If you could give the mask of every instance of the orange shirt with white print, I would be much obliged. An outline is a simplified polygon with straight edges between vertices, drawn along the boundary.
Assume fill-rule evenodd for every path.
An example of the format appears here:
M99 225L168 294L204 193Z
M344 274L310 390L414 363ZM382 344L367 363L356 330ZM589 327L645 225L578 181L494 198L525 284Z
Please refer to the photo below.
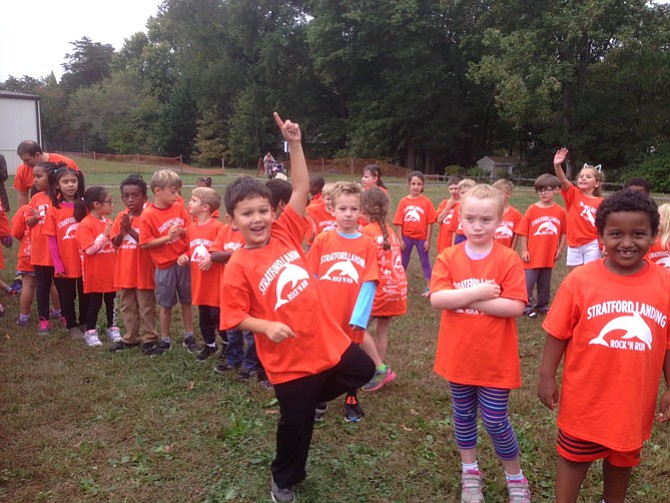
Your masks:
M670 270L670 250L662 246L659 237L657 237L654 243L650 248L645 258L652 262L654 262Z
M559 205L555 203L549 207L541 207L533 203L526 211L518 229L518 234L527 237L527 246L531 261L522 263L525 269L546 268L553 268L556 262L555 255L562 235L566 233L567 219L565 210Z
M314 242L307 255L308 268L317 278L330 308L340 326L354 342L360 344L363 339L363 331L353 329L349 324L362 284L369 281L378 281L379 275L375 243L367 236L363 235L353 238L344 237L334 230L320 234L315 238Z
M64 272L61 277L70 278L78 278L82 276L81 261L79 250L79 246L76 239L76 232L78 224L74 217L74 205L61 202L58 209L54 206L50 206L47 210L44 232L48 236L52 236L56 237L60 259L64 267Z
M20 192L27 192L32 188L34 181L33 169L31 166L24 164L20 164L17 168L13 184L13 187ZM48 153L48 157L47 162L54 163L63 162L72 169L79 171L79 168L73 160L60 154Z
M221 273L221 263L212 263L210 270L202 271L199 267L200 263L209 256L213 248L217 236L224 225L223 223L212 218L206 224L192 223L187 229L186 234L189 245L189 250L188 254L191 268L191 280L192 304L198 306L204 306L219 307L219 288L215 287L220 283Z
M116 251L110 239L106 238L104 247L90 256L84 251L92 246L99 235L103 234L109 219L105 217L99 219L89 213L79 224L76 231L76 238L81 250L82 262L82 272L84 293L102 293L115 292L114 283L116 256Z
M234 252L224 270L223 288L226 293L220 300L222 329L233 328L249 316L261 319L285 323L296 334L296 338L288 338L278 343L273 342L264 334L255 334L257 352L271 382L277 384L320 373L336 365L351 342L333 316L315 278L309 273L301 242L309 224L306 219L298 215L289 204L277 221L272 224L271 235L266 246L252 249L242 248Z
M451 222L459 216L457 210L459 202L454 202L454 204L447 213L442 221L438 222L437 251L438 255L445 248L452 246L453 240L453 231L451 228ZM444 210L450 199L446 199L441 202L436 210L436 214L439 215Z
M335 219L331 212L327 209L325 201L321 198L306 207L306 214L312 222L312 229L308 229L306 240L308 245L311 245L315 237L324 232L335 229L336 225Z
M146 206L141 214L140 223L140 245L144 244L167 235L174 224L186 228L189 224L190 218L183 204L183 198L181 202L177 201L167 208L158 208L153 203ZM176 264L178 258L188 250L188 243L184 234L181 237L164 245L147 249L156 268L161 269L166 269Z
M517 232L520 223L522 219L522 215L517 209L510 205L509 205L504 211L499 225L495 233L495 239L505 246L510 247L512 246L514 236Z
M456 202L453 208L454 214L448 225L448 229L452 234L452 243L453 241L453 236L456 234L464 237L460 215L460 202Z
M376 246L377 258L377 263L379 271L379 277L372 308L371 317L395 316L404 315L407 310L407 281L406 274L401 262L401 246L400 241L393 229L388 224L384 224L386 228L387 238L391 248L384 251L383 244L384 240L382 230L379 223L371 223L362 229L362 233L372 239Z
M521 386L521 378L517 330L515 318L492 316L471 308L442 310L434 368L435 372L452 382L469 385L513 389ZM466 242L444 250L438 257L434 266L430 290L433 293L442 290L470 287L491 280L501 286L501 297L527 303L527 292L521 259L514 251L494 241L492 250L485 258L477 260L470 259L466 253Z
M30 206L26 205L22 205L17 211L12 220L12 236L19 241L16 270L23 272L33 272L34 269L30 262L31 258L31 230L26 224L26 212Z
M572 183L567 190L560 190L565 202L567 213L567 242L569 247L578 247L597 239L597 230L595 226L595 218L597 209L603 201L603 197L588 196L581 193Z
M597 443L616 451L630 451L638 449L650 437L661 373L666 352L670 347L670 327L667 320L670 309L670 272L655 264L646 262L643 270L631 276L621 276L608 270L602 259L580 267L571 272L560 286L543 327L553 337L567 341L558 411L558 427L567 434L583 440Z
M417 197L404 196L400 201L393 219L393 224L402 226L402 235L412 239L419 240L427 240L427 235L428 225L436 222L436 214L432 203L424 194Z
M241 233L230 224L223 224L219 230L211 250L212 252L217 251L233 252L244 246L244 239ZM219 268L220 272L220 278L218 282L219 295L219 299L222 299L226 294L223 279L225 268L225 263L221 263ZM225 329L223 322L223 317L220 315L219 325L221 330Z
M37 192L30 200L28 206L32 209L39 211L39 221L31 228L31 264L34 266L53 266L48 244L48 238L45 232L46 215L48 208L52 205L50 197L44 192ZM31 217L28 213L26 217Z
M130 235L126 234L117 249L116 262L114 276L114 286L115 290L126 289L155 290L155 269L148 250L142 249L137 241ZM121 223L124 215L130 213L127 208L117 214L111 229L110 237L113 241L121 232ZM141 215L135 216L130 215L131 228L140 236L140 225Z

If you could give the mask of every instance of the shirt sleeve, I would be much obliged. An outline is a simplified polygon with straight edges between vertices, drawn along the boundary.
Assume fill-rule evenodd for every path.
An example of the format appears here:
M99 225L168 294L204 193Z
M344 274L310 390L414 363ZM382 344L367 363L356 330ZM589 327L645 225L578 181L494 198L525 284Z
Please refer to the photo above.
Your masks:
M367 327L369 321L376 289L376 281L366 281L361 285L355 306L349 323L353 326L363 328Z

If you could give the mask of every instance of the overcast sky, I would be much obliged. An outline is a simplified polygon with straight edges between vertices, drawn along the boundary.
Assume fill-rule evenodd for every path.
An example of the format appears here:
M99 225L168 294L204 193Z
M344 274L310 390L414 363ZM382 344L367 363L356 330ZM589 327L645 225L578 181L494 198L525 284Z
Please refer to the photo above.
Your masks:
M146 32L146 23L148 18L156 14L161 0L26 0L22 2L15 0L3 0L0 8L2 23L0 27L0 81L5 81L9 75L19 78L26 75L36 78L44 77L53 71L59 80L62 73L65 54L72 52L72 46L68 43L88 36L93 42L110 43L117 51L122 47L124 39L139 31Z

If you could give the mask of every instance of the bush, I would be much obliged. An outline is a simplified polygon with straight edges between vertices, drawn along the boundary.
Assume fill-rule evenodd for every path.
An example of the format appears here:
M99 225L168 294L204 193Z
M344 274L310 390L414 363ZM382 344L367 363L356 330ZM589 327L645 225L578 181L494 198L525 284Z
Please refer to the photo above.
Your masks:
M670 147L646 156L638 168L627 173L627 178L636 177L644 177L649 181L652 191L666 193L670 193Z
M459 165L449 165L444 168L444 173L446 177L454 175L463 175L465 174L467 170L463 167Z

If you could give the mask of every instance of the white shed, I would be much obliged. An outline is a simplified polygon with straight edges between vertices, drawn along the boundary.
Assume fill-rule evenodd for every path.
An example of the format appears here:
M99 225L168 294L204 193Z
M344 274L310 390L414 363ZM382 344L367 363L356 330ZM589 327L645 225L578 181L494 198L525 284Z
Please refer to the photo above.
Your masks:
M6 157L9 174L14 174L21 161L15 152L19 143L24 140L34 140L41 144L40 98L36 95L7 91L0 91L0 153Z
M519 165L519 158L511 156L486 156L477 161L477 166L482 169L488 172L493 176L497 177L504 176L512 176L513 168Z

